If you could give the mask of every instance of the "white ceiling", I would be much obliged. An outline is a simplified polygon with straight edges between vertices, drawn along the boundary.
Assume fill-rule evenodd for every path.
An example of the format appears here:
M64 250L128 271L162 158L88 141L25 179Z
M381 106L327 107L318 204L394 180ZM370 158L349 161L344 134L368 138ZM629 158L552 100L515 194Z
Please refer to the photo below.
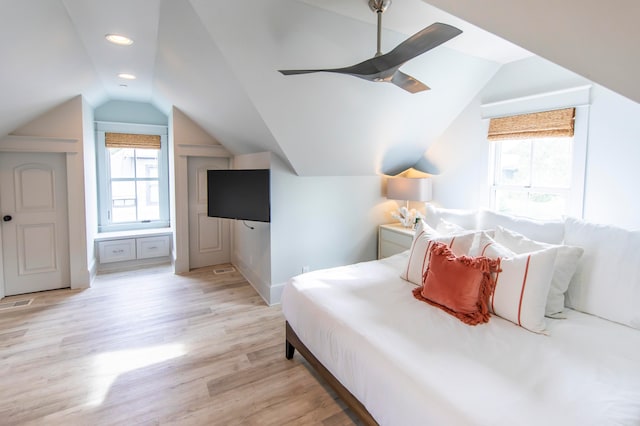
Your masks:
M637 51L640 44L640 0L617 0L613 1L591 0L495 0L462 2L458 0L424 0L433 5L529 49L533 53L606 87L636 102L640 102L640 85L637 80L640 73L640 56Z
M414 164L504 63L531 56L529 52L419 0L395 0L383 16L383 51L388 51L410 35L437 21L460 27L464 34L405 64L402 70L428 84L433 90L412 95L390 84L376 84L348 76L322 73L287 77L278 74L277 69L313 67L336 67L354 64L372 56L375 50L376 18L364 0L150 0L138 1L34 0L24 1L0 0L0 54L4 63L0 70L0 136L5 135L51 108L81 93L95 108L110 99L149 102L168 114L174 105L235 154L272 150L301 175L362 175L401 170ZM122 33L134 39L132 47L113 46L104 40L105 33ZM123 71L138 75L135 81L123 81L116 76Z
M437 9L421 0L393 0L390 6L383 14L382 20L384 28L406 35L414 34L426 26L425 22L444 22L463 30L464 36L455 38L447 43L447 47L463 53L503 64L522 59L533 55L528 51L441 10ZM336 0L299 0L299 1L375 25L377 17L368 6L368 0L356 0L352 1ZM370 48L371 52L375 53L375 34L372 34ZM394 46L389 45L384 51L390 50Z

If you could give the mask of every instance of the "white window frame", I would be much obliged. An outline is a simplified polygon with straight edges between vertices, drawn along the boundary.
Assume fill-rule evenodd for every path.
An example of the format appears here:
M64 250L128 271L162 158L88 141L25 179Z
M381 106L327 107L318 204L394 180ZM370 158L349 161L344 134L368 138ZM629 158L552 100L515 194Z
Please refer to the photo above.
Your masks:
M491 149L493 161L491 165L493 171L490 177L490 206L491 210L496 210L496 190L503 190L528 194L532 193L539 193L559 195L564 197L567 200L566 211L562 212L562 215L570 214L570 211L573 211L572 205L575 201L572 196L572 182L569 182L569 187L548 187L532 185L530 181L527 185L515 185L501 184L497 183L499 178L499 171L496 167L501 164L501 150L497 149L499 144L509 142L509 139L503 140L492 141ZM529 161L530 165L531 175L533 174L533 153L536 138L531 138L532 143L530 149L531 151ZM576 158L573 158L574 142L574 138L571 138L570 147L572 155L571 160L571 164L572 170L570 175L573 179L573 164Z
M168 137L167 126L106 122L95 122L96 134L96 164L98 192L98 233L170 227L169 210L169 175L168 152ZM159 200L160 220L146 222L111 223L111 205L110 160L105 143L105 136L106 132L153 135L159 135L161 139L161 145L158 162L159 190Z
M482 118L486 119L559 109L575 107L574 135L572 145L572 163L571 180L568 201L564 215L582 218L584 207L584 193L586 174L586 164L588 141L589 106L590 98L590 85L577 88L486 104L481 105ZM495 209L494 188L496 159L497 155L496 142L486 141L489 145L489 163L488 172L489 204L491 210ZM558 192L558 188L551 188L535 187L550 193ZM500 188L508 188L500 184ZM523 189L519 185L516 189Z

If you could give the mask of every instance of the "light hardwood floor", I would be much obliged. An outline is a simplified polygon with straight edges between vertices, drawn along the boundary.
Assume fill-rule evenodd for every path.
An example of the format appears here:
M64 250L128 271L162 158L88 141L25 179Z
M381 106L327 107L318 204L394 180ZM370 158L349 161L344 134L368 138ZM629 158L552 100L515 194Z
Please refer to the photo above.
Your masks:
M279 307L268 307L238 272L216 275L213 267L202 268L183 275L175 275L165 266L139 271L99 275L89 290L59 290L5 298L0 301L0 308L11 302L33 299L29 305L0 309L0 424L126 425L184 424L189 425L350 425L359 423L333 392L323 386L298 353L291 362L284 357L284 320Z

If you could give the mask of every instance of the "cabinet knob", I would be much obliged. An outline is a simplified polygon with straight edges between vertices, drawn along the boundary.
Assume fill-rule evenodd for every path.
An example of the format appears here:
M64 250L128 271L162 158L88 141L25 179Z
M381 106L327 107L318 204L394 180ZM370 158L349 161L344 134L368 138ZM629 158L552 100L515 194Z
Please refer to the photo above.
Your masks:
M1 219L5 222L8 222L12 220L12 216L10 215L6 215Z

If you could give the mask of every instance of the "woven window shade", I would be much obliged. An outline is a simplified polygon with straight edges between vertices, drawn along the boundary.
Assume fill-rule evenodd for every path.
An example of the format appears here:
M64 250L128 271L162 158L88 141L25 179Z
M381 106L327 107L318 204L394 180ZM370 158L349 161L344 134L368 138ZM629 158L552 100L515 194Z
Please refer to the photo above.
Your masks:
M131 134L117 133L105 133L105 146L108 148L126 148L149 149L160 149L161 145L161 139L160 135Z
M572 137L574 134L574 125L575 107L565 109L496 118L491 118L488 133L488 140L493 141L497 140L512 139L540 138L547 137Z

